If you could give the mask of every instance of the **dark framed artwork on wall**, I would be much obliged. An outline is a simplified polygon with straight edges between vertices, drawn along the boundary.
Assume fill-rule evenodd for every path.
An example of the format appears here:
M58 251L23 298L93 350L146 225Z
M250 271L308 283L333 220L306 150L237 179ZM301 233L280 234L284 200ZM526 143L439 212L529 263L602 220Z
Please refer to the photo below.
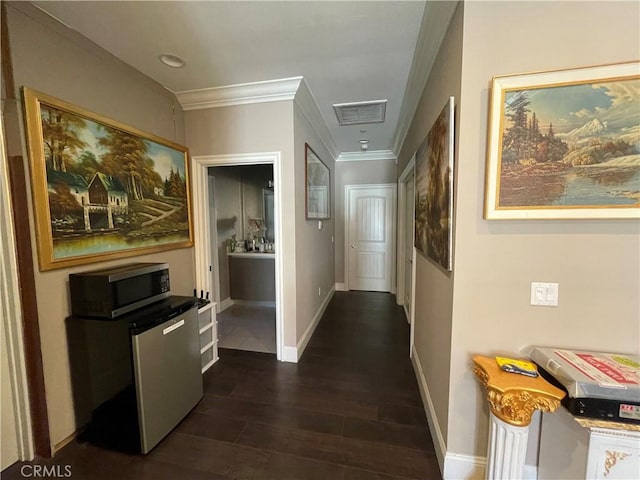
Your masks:
M447 271L452 271L452 265L453 181L454 137L454 98L450 97L429 131L426 138L416 152L415 245L418 252L434 261Z
M310 220L324 220L331 218L331 195L330 170L322 161L309 145L305 143L305 168L306 190L306 218Z

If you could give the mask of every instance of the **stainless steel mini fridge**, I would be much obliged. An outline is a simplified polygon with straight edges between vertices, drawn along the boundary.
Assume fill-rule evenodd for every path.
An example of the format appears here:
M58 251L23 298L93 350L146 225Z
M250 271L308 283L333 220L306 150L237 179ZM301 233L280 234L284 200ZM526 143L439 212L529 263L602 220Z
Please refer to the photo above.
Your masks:
M82 438L101 446L129 452L147 453L163 439L195 406L203 396L197 308L193 297L171 296L164 300L113 320L72 317L69 331L82 330L82 342L75 341L76 347L71 359L78 367L74 376L74 395L77 405L89 403L91 411L88 427Z
M132 331L132 349L138 417L142 453L147 453L169 433L199 401L203 395L197 311L195 307L166 321L162 318L158 319L160 323L148 325L142 332Z

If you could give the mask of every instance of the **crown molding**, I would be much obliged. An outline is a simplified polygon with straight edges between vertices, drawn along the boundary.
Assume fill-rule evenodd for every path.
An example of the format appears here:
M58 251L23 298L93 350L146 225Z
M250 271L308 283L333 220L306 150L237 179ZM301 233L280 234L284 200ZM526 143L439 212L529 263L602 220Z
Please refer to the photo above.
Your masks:
M403 100L401 106L398 125L397 125L392 145L393 150L399 153L413 119L428 79L438 54L441 45L457 7L460 2L448 1L439 1L435 2L427 2L425 8L411 68Z
M294 101L307 121L313 126L323 143L334 159L337 157L337 147L312 93L302 76L288 78L193 90L177 92L175 94L184 111L279 101Z
M177 92L175 94L184 111L192 110L214 108L246 104L293 100L304 78L299 76L289 78L224 86Z
M335 160L338 156L338 150L333 137L328 127L324 118L321 113L317 102L311 90L303 77L299 88L295 96L294 103L298 106L301 113L313 128L326 148Z
M378 151L356 152L344 152L340 154L337 158L337 162L359 161L378 160L390 160L397 161L397 156L392 151L388 150L376 150Z

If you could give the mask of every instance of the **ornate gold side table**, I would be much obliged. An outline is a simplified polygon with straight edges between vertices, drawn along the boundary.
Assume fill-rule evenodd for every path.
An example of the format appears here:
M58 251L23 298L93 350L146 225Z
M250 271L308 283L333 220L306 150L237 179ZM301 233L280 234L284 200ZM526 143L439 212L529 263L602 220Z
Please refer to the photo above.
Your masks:
M475 375L485 387L490 408L490 426L485 479L495 480L516 480L522 478L527 446L529 427L532 415L537 410L544 412L554 412L558 407L565 393L539 376L534 378L501 370L494 357L478 356L473 357Z

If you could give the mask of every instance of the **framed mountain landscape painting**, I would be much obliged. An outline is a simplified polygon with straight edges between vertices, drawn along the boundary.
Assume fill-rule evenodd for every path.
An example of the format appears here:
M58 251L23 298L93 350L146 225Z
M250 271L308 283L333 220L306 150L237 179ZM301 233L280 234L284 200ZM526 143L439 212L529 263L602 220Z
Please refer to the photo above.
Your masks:
M187 151L185 147L72 105L47 95L24 88L24 95L32 187L40 271L193 246L193 241Z
M640 218L640 62L619 64L540 73L493 77L491 93L484 219L549 219Z

